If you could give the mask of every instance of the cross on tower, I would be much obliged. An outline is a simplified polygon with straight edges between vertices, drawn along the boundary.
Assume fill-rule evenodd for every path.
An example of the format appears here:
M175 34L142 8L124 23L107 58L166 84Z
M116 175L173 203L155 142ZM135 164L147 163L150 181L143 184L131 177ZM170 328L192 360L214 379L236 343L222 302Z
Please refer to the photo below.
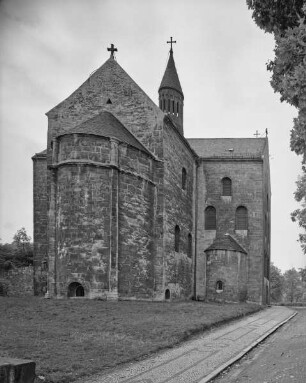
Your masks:
M257 129L254 135L257 139L258 138L260 134Z
M172 53L173 52L172 45L173 43L177 43L176 42L175 40L174 42L172 37L170 37L170 41L167 41L167 43L171 44L171 47L170 52Z
M109 57L114 58L114 52L116 51L117 52L118 51L117 48L114 47L114 44L111 44L111 47L106 49L111 52L111 56Z

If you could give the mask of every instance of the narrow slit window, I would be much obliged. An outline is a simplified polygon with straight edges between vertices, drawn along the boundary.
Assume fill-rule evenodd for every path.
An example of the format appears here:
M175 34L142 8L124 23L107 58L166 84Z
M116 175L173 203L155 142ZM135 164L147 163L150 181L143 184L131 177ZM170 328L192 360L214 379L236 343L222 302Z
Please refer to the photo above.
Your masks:
M186 190L187 174L186 169L184 168L182 168L182 189L185 190Z

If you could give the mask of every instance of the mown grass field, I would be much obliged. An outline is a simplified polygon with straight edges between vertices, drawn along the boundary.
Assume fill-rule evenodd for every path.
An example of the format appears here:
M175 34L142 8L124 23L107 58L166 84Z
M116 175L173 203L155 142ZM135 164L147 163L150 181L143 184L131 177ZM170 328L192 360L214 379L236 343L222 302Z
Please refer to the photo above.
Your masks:
M134 301L108 302L81 299L59 300L50 300L39 298L0 298L0 355L35 360L37 375L43 376L46 383L62 383L70 382L81 377L89 376L128 361L140 359L149 354L165 348L173 346L193 335L230 320L258 311L261 307L251 304L210 304L192 301L184 302L138 302Z

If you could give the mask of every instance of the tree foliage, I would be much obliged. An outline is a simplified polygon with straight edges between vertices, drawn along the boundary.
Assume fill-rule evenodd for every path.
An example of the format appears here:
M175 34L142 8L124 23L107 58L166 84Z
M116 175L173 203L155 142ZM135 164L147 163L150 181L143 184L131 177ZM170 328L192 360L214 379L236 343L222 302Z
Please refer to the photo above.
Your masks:
M303 228L304 232L306 232L306 173L302 173L304 174L298 178L297 185L297 189L294 195L296 200L300 202L301 206L300 208L295 210L291 215L291 219L295 222L297 222L301 228ZM306 234L299 234L299 241L303 250L304 254L306 254Z
M301 300L303 296L303 291L302 280L299 272L294 268L293 268L289 270L287 270L284 274L284 286L285 300L288 302L292 302L290 303L301 301Z
M271 84L275 92L280 94L281 101L285 101L298 109L298 116L294 118L290 141L291 150L297 154L302 156L302 164L303 174L301 178L297 183L298 187L295 197L301 204L301 208L292 213L292 220L298 222L300 226L304 229L303 233L299 235L299 240L302 246L304 252L306 255L306 207L305 203L306 185L305 177L306 171L306 0L246 0L249 8L253 11L252 16L258 26L266 32L275 34L275 58L267 64L267 69L272 72Z
M302 16L302 9L304 0L247 0L247 4L249 8L253 10L252 16L258 26L266 32L278 34L282 34L286 30L293 27L297 26L299 18Z
M270 268L270 290L271 302L275 303L283 301L282 300L284 288L284 278L280 269L276 267L273 263L271 263Z
M8 270L12 268L17 267L28 266L33 264L33 244L30 242L32 238L28 236L24 227L17 231L13 238L13 243L0 244L0 269L4 270Z

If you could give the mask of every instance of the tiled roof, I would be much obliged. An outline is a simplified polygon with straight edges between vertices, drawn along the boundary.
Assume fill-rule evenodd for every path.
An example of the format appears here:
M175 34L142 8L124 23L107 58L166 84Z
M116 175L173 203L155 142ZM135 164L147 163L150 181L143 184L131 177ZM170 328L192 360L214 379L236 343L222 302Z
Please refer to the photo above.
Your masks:
M129 144L141 150L146 152L151 155L151 154L139 140L115 117L111 112L104 111L99 114L93 117L77 126L59 134L58 136L77 133L89 134L106 137L112 137L117 139L122 142Z
M203 158L226 157L230 158L241 157L261 157L264 151L266 140L266 138L209 138L205 139L199 138L192 138L187 140L191 146L199 156Z
M227 250L239 252L247 254L246 250L244 250L242 246L230 235L229 234L225 234L225 235L221 237L217 237L212 244L204 251L207 252L211 250Z
M171 88L176 90L181 93L182 96L184 97L183 93L179 79L175 65L173 54L174 53L170 52L170 56L167 65L159 90L163 89L164 88Z

